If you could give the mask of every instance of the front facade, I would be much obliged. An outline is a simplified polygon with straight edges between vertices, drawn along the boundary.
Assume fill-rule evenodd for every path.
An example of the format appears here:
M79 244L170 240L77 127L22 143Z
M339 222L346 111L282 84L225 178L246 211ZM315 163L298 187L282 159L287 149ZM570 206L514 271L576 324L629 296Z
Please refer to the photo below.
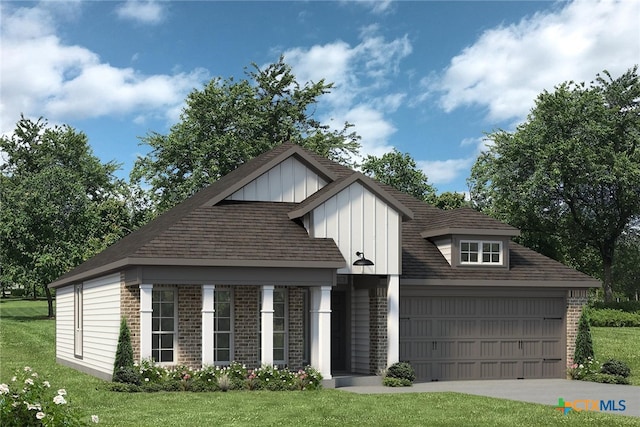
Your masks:
M128 319L135 357L170 365L227 365L234 360L252 367L270 363L295 369L310 365L318 369L326 380L343 373L375 374L396 361L410 361L420 380L563 377L573 351L577 322L589 288L599 285L592 279L510 241L519 231L469 209L442 211L292 144L284 144L252 160L52 283L57 295L56 355L59 362L106 379L111 379L121 317Z

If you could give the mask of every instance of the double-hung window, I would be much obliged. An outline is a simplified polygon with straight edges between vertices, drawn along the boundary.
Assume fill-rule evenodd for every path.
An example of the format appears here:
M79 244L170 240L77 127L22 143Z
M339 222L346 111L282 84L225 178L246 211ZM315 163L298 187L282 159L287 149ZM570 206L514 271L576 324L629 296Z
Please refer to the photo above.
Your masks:
M287 312L286 308L287 304L287 293L285 288L275 288L273 292L273 363L276 365L284 365L288 364L287 357ZM261 350L261 341L262 319L260 319L259 326L258 340L260 352ZM262 304L262 296L260 293L260 307Z
M460 241L460 260L461 264L487 264L502 265L502 242L496 241Z
M177 290L173 289L166 289L156 290L154 289L152 293L152 358L159 363L171 363L175 362L175 347L177 332L176 312L177 306Z

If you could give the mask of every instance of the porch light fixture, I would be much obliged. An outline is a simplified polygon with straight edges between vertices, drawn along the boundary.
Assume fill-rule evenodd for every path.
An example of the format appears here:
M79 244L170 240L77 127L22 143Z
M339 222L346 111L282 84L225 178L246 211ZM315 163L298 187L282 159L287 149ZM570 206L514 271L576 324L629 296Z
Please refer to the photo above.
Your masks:
M361 257L352 264L355 266L372 266L375 264L370 260L365 258L364 256L364 252L358 252L360 251L356 252L356 256Z

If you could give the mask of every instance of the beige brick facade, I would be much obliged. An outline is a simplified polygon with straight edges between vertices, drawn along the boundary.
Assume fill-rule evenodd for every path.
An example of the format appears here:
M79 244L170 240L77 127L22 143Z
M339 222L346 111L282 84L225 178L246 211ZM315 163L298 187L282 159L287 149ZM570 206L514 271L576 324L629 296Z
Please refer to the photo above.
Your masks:
M288 290L288 343L288 365L290 369L296 370L304 367L307 362L304 359L305 353L304 330L304 304L306 293L305 289L297 287L293 287Z
M121 310L121 316L125 317L130 330L131 340L134 356L134 360L140 360L140 290L138 286L125 286L124 281L124 272L121 275L121 300L120 304Z
M566 359L568 365L572 364L575 348L575 342L577 334L579 322L583 308L588 302L588 289L572 289L567 291L566 326Z
M177 363L189 366L193 368L201 368L202 352L202 287L198 285L192 285L190 286L178 286L178 328Z

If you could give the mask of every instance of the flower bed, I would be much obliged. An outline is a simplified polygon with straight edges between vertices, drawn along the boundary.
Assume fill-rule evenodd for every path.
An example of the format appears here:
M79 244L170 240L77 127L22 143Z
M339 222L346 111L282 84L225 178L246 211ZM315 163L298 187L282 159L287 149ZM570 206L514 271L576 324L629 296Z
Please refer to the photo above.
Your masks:
M69 398L65 389L54 390L48 381L44 380L28 366L17 371L8 384L0 384L0 423L3 427L44 426L83 426L87 424L68 403ZM91 415L91 422L95 423L99 421L97 415Z
M318 371L310 367L296 371L289 370L267 365L254 369L249 369L240 363L234 362L227 367L207 366L200 369L192 369L186 366L163 367L150 360L142 360L140 364L134 364L134 370L136 377L125 383L111 383L111 389L115 391L132 392L181 391L201 392L206 391L249 390L270 390L274 391L295 390L315 390L321 388L322 376Z

